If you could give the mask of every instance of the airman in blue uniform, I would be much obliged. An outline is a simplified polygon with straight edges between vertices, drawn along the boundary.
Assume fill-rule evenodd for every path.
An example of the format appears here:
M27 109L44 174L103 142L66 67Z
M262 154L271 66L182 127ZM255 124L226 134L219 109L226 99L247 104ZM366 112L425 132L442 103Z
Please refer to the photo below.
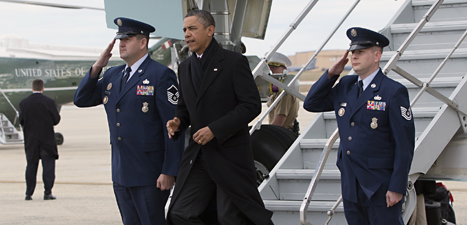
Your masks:
M351 41L350 49L312 86L304 102L304 108L312 112L335 111L340 137L340 145L338 151L337 165L341 172L342 194L344 201L344 210L347 222L351 225L388 225L403 224L402 217L402 209L403 197L406 192L409 172L413 156L415 137L415 131L408 93L406 87L384 75L379 67L379 63L382 53L382 49L389 44L389 40L384 36L373 31L362 28L355 27L347 30L347 35ZM352 52L351 61L353 69L357 75L351 75L343 76L338 83L334 85L349 59L347 57L349 51Z
M151 25L134 20L122 17L114 19L119 28L115 39L109 45L82 80L75 94L74 103L79 107L89 107L104 104L108 120L112 153L112 177L114 190L116 198L124 224L165 224L164 208L169 195L169 190L174 184L174 178L178 172L178 168L183 150L183 137L177 141L170 140L165 125L167 121L173 118L179 96L177 78L174 72L167 67L156 62L149 57L148 52L149 33L156 31ZM115 40L120 38L120 56L127 64L108 69L100 80L99 75L110 59Z

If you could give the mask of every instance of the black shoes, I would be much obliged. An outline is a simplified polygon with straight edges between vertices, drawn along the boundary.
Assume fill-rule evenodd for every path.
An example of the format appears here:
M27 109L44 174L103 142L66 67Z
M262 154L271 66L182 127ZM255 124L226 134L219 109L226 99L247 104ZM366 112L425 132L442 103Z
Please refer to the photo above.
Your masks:
M54 200L57 198L51 194L48 195L44 195L44 200Z
M26 195L25 200L33 200L31 196L27 196Z

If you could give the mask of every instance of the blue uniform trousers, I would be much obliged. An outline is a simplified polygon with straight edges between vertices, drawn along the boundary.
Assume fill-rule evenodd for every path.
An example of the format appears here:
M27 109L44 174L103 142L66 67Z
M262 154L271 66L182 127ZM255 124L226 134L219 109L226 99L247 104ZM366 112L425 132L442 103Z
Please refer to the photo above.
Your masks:
M391 207L387 208L386 199L374 199L378 195L374 195L371 199L368 199L360 185L357 180L357 195L358 203L351 202L343 199L345 216L348 224L351 225L403 225L402 214L402 205L404 201L404 196L400 202Z
M114 182L113 186L117 202L122 218L123 223L126 225L162 225L166 224L165 217L165 213L164 209L170 193L170 191L162 191L155 186L125 187Z

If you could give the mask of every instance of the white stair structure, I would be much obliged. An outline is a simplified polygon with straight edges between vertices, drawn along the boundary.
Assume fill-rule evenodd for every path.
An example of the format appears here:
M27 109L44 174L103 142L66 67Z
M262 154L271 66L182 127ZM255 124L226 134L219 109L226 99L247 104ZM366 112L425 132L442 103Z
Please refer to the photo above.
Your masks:
M13 110L15 113L13 124L4 113L0 113L1 128L0 126L0 143L3 144L23 144L22 128L19 124L19 113L9 99L2 89L0 89L0 92L8 104L8 106L1 105L3 106L0 107L9 107L8 111L9 110ZM15 124L18 124L19 128L19 130L16 129ZM7 110L3 110L1 111L5 111Z
M384 51L380 66L388 76L404 84L409 89L416 129L416 146L410 177L404 220L407 222L414 207L414 191L411 185L418 179L448 179L467 180L467 165L461 161L467 157L467 118L467 91L465 75L467 74L467 43L464 39L467 33L467 0L407 0L388 25L381 32L389 38L391 43ZM341 194L340 185L340 174L336 166L337 148L339 143L334 112L324 112L316 115L311 122L260 186L259 190L267 208L274 212L273 220L276 225L300 224L346 224L342 205L338 200ZM333 216L329 222L328 214Z
M4 114L0 113L1 124L0 133L0 143L3 144L19 144L23 143L23 139L22 134L21 134Z

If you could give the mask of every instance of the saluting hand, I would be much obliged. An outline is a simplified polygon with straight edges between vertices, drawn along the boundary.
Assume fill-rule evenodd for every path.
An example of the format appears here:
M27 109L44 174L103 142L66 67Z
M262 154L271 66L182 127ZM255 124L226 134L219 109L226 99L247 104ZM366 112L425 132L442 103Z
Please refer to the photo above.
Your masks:
M331 78L333 77L340 74L344 69L345 65L348 63L349 59L347 57L349 52L347 49L342 58L341 58L337 61L328 69L328 73L327 75L329 79L333 79Z
M157 180L157 188L158 188L162 191L168 190L174 186L175 181L174 176L169 175L161 174Z
M387 191L386 198L387 206L388 208L391 207L396 204L402 199L403 195L399 193L390 191Z
M90 76L93 78L97 76L100 73L101 69L105 67L108 63L110 58L111 58L112 54L111 52L113 48L116 41L114 38L113 40L108 46L101 54L97 61L93 64L92 69Z
M204 145L214 138L215 135L212 132L208 126L207 126L203 128L198 130L193 136L193 140L197 143L201 145Z
M174 136L175 132L179 129L180 124L180 120L176 117L175 116L173 120L169 120L166 125L168 131L168 135L170 139Z

